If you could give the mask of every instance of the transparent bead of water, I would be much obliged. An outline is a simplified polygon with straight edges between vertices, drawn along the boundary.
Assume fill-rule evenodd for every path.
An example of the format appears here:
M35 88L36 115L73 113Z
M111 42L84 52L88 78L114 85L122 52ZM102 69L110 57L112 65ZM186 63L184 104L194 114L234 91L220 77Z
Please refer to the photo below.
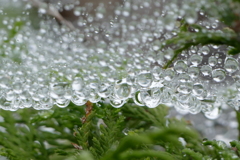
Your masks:
M185 18L187 23L192 24L196 21L198 17L197 12L197 11L191 8L186 10Z
M66 88L68 87L69 83L65 82L61 82L59 83L55 83L50 85L50 96L55 99L61 98L64 97L64 96L66 92Z
M113 86L108 83L103 83L101 84L100 84L98 92L98 95L103 98L106 98L110 96L112 92L113 87L111 87Z
M195 101L194 102L192 105L190 105L188 109L189 113L193 114L197 114L201 112L202 108L201 102L197 100Z
M100 101L101 99L101 98L98 94L96 90L92 89L91 89L89 93L88 100L93 103L96 103Z
M19 96L21 100L21 103L22 107L26 108L30 108L32 106L33 102L32 98L28 91L23 91L21 95Z
M227 57L225 60L224 67L227 72L232 73L237 72L235 71L239 70L239 65L238 61L234 58L230 57Z
M125 104L126 101L125 100L113 99L115 98L111 99L110 98L110 103L112 107L116 108L120 108L121 107Z
M144 90L140 91L141 98L145 105L150 108L154 108L158 106L160 102L161 96L161 92L159 88L153 88L149 90Z
M12 101L7 100L5 96L2 95L0 98L0 108L2 108L4 110L9 110L11 106Z
M190 76L186 73L181 73L183 74L179 74L178 79L180 82L184 83L190 81Z
M198 52L204 55L208 55L210 52L210 50L208 46L204 46L200 48Z
M151 85L153 78L151 73L147 71L141 71L137 76L137 84L142 87L145 88L149 87Z
M144 106L144 102L142 101L140 91L138 91L133 95L133 99L134 103L138 106Z
M161 73L161 78L165 80L166 81L170 81L175 77L175 73L171 68L167 68L169 69L164 70L162 74Z
M80 77L75 77L72 83L72 90L75 91L79 91L83 88L84 82L83 84L83 79Z
M13 101L15 99L16 95L13 91L14 90L8 90L5 92L5 96L6 100L11 101Z
M77 91L73 92L73 94L71 100L75 105L80 106L84 105L88 100L86 94L86 92L80 92Z
M226 73L225 70L221 69L216 69L212 71L212 77L215 82L220 82L224 81L226 77Z
M159 80L160 78L161 73L163 72L162 68L158 66L154 66L151 71L154 78L154 79Z
M204 77L205 76L211 76L212 74L212 67L211 67L208 65L203 65L200 70Z
M132 92L132 86L124 82L123 83L117 84L114 86L114 93L116 97L117 98L121 100L125 100L128 99Z
M214 66L216 65L218 61L216 57L215 59L215 56L212 56L208 58L208 64L213 67Z
M9 110L11 111L15 111L19 109L21 105L21 99L20 101L19 97L16 97L11 103Z
M180 83L178 87L177 86L177 91L183 94L190 94L192 91L193 83L191 82L187 82L183 83Z
M185 61L181 60L178 60L178 61L174 63L174 68L177 73L185 73L186 72L188 67Z
M207 94L207 92L204 88L204 86L200 83L195 83L193 86L192 93L197 99L202 100L205 98L206 98Z
M58 99L57 100L56 98L55 103L58 107L63 108L67 107L70 103L70 99L60 98Z
M13 82L12 88L13 86L13 91L17 94L21 94L23 90L22 89L22 83L20 82L15 82L14 84Z
M199 68L194 66L190 66L189 68L188 66L188 74L192 79L196 79L199 75L200 70L199 69Z
M221 112L221 109L217 107L212 110L213 111L204 112L205 117L209 119L216 119L220 116Z
M240 80L238 80L235 82L236 88L240 93Z
M193 66L197 66L202 63L202 56L201 56L197 54L193 54L189 59L189 61Z

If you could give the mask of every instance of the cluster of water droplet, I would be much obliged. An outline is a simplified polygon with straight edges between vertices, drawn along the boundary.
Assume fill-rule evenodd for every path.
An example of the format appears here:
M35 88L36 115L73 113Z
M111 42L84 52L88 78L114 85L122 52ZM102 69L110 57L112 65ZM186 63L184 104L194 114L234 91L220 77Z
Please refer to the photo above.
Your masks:
M68 106L70 102L80 106L89 101L93 103L103 100L109 103L114 107L121 107L131 98L136 105L153 108L161 104L165 104L175 107L179 112L196 114L202 112L209 118L217 118L222 107L232 106L237 109L240 105L238 92L240 88L239 73L239 57L227 56L228 47L212 45L193 47L189 50L183 52L171 68L163 70L162 66L173 56L173 47L159 49L164 41L178 35L179 19L185 18L188 23L198 23L207 29L215 31L220 28L219 20L209 18L201 11L202 1L198 3L194 1L182 1L181 5L177 0L172 2L144 0L145 1L127 1L122 5L117 5L112 9L113 13L106 9L104 5L100 5L90 14L91 5L84 6L70 5L64 5L66 10L74 9L74 15L78 18L73 23L77 29L71 32L66 26L61 26L53 19L45 15L46 10L40 8L38 14L45 16L45 20L39 20L39 26L33 30L34 21L29 17L32 6L26 3L20 16L12 18L0 7L0 17L5 17L0 24L6 27L0 30L1 57L0 64L0 108L14 111L20 108L27 108L32 107L39 110L52 108L54 104L62 108ZM13 38L8 40L8 34L19 20L26 24Z

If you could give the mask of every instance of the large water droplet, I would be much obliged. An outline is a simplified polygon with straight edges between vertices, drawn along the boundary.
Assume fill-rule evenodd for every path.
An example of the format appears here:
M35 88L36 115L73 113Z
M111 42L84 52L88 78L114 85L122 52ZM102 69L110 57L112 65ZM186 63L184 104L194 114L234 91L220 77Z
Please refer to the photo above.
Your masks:
M214 66L216 65L218 61L216 57L215 59L215 56L212 56L208 58L208 64L213 67Z
M201 56L197 54L193 54L189 59L189 62L192 63L193 66L198 66L202 61L202 56Z
M202 71L200 72L204 75L202 76L211 76L212 74L212 68L208 65L203 65L200 70Z
M188 72L189 76L193 79L197 78L199 76L199 72L200 72L198 67L192 66L188 68Z
M99 87L98 94L100 97L105 98L109 97L111 95L113 87L111 87L113 86L108 83L102 83Z
M151 73L147 71L144 71L140 72L137 76L137 84L142 87L145 88L149 87L151 85L152 81L153 78Z
M125 100L129 98L132 92L132 86L124 82L123 83L117 84L114 86L114 93L116 97L117 98L121 100Z
M212 76L213 80L216 82L223 82L221 81L225 80L226 76L226 74L224 70L222 69L215 69L214 71L213 69Z
M140 106L144 106L144 102L142 101L140 91L137 91L133 96L133 100L136 105Z
M87 101L87 99L85 93L81 92L75 91L72 96L71 100L75 105L80 106L84 105Z
M166 81L171 81L175 76L175 72L170 68L169 68L165 70L164 71L161 75L161 78L165 80Z
M236 59L235 59L231 57L227 57L225 60L225 62L224 67L227 72L232 73L236 72L239 68L239 64Z
M193 86L192 94L198 98L200 100L204 100L202 99L206 98L207 94L207 92L204 88L204 86L200 83L195 83Z
M84 83L83 85L83 81L81 77L75 77L72 83L72 90L75 91L80 91L83 87Z
M183 94L188 94L192 92L193 83L191 82L186 82L184 83L180 83L177 89L177 91Z
M144 90L140 91L142 101L143 101L146 106L150 108L154 108L158 106L160 102L161 97L161 93L159 88L153 88L149 90Z
M174 63L174 68L177 73L182 73L186 72L187 68L187 63L186 65L185 61L182 60L178 60L178 61Z
M217 107L212 110L213 111L204 112L205 117L207 117L209 119L215 119L219 117L221 113L221 109Z
M110 99L110 103L114 108L118 108L122 107L125 103L127 101L123 100L116 99L112 98L114 99Z

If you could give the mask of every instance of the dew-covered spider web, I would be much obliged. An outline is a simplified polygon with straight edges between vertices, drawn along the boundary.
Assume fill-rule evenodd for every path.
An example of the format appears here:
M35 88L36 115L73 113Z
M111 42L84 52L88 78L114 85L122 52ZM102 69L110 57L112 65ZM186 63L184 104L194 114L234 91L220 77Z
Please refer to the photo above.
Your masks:
M240 103L239 93L240 89L239 72L239 55L231 56L226 53L232 48L225 45L198 45L183 51L166 70L162 68L173 56L178 44L165 45L166 40L173 38L179 34L182 20L190 24L196 24L208 31L221 34L225 27L218 18L218 9L224 9L224 4L216 8L215 2L203 0L199 1L195 0L135 0L116 1L105 0L97 2L93 1L41 1L31 0L27 1L9 0L1 0L0 5L0 87L0 109L15 111L19 109L32 107L38 110L45 110L50 109L55 105L62 108L67 107L71 102L79 106L83 105L88 101L95 103L102 101L108 103L117 108L123 106L127 101L132 100L138 106L156 107L160 104L165 104L174 107L178 112L196 114L202 112L207 118L214 119L218 117L221 111L230 107L238 110ZM195 33L199 32L199 28L193 28L189 31ZM55 15L61 14L60 18Z

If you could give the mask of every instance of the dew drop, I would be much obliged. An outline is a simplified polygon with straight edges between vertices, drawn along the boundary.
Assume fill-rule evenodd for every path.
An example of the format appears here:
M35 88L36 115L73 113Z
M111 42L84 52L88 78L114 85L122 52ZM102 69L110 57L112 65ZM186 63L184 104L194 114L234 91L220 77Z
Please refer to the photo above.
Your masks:
M162 73L161 78L165 80L166 81L171 81L175 76L175 72L170 68L167 69Z
M111 105L115 108L119 108L123 106L124 105L126 101L124 100L115 99L111 99L110 102Z
M218 61L216 60L218 59L213 56L211 56L210 58L209 56L208 63L209 65L213 67L214 66L216 65Z
M88 100L87 101L86 95L82 92L75 91L72 96L71 100L75 105L80 106L84 105Z
M140 91L137 91L133 96L133 100L136 105L140 106L144 106L144 102L142 101Z
M192 79L196 79L199 75L199 71L200 72L198 67L192 66L191 65L188 69L188 74Z
M204 77L205 76L211 76L212 74L212 68L208 65L203 65L200 70Z
M177 73L183 73L187 71L187 63L186 65L185 61L181 60L178 60L178 61L174 63L174 68Z
M114 86L114 93L116 97L117 98L121 100L125 100L129 98L129 97L132 92L132 86L124 82L123 83L117 84Z
M226 76L226 72L222 69L215 69L214 71L213 69L212 76L213 80L216 82L223 82L221 81L225 80Z
M147 71L144 71L140 72L137 76L137 84L142 87L145 88L149 87L151 85L152 81L153 78L151 73Z
M202 61L202 56L201 56L197 54L193 54L189 59L189 62L192 63L193 66L198 66Z
M145 105L150 108L154 108L158 106L160 102L161 97L161 93L159 88L153 88L149 90L144 90L140 91L141 98Z
M236 72L239 68L239 64L236 59L235 59L231 57L227 57L225 60L225 62L224 67L227 72L232 73Z

